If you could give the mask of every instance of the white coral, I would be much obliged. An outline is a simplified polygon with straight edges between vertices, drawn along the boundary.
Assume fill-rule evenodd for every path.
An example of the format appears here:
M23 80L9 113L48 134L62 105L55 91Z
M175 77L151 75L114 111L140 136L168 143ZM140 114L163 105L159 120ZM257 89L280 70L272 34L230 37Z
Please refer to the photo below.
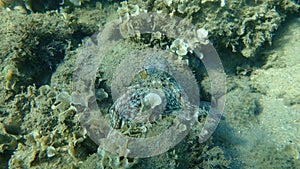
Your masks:
M201 28L197 30L197 36L201 44L208 44L209 43L208 36L208 31L203 28Z
M183 56L187 54L188 50L188 44L183 41L183 39L177 39L173 41L170 47L170 49L173 53L174 52L180 56Z

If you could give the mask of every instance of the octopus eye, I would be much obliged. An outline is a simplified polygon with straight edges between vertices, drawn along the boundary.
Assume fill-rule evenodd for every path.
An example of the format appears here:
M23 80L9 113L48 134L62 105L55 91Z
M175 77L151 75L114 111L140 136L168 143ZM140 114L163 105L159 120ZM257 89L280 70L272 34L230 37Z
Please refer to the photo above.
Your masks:
M142 79L146 79L147 75L147 74L146 70L142 70L141 75Z

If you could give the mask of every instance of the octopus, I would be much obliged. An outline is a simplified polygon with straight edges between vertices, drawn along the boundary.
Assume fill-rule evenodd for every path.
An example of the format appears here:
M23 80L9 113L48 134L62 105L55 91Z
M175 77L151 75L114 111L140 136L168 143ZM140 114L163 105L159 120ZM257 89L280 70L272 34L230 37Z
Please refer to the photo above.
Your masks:
M130 128L130 126L135 126L141 129L150 124L156 121L160 118L170 115L177 110L180 110L183 103L184 95L180 86L176 82L172 76L166 72L156 68L149 68L140 71L134 78L130 85L125 93L116 100L112 106L109 111L110 115L110 121L112 128L117 129Z

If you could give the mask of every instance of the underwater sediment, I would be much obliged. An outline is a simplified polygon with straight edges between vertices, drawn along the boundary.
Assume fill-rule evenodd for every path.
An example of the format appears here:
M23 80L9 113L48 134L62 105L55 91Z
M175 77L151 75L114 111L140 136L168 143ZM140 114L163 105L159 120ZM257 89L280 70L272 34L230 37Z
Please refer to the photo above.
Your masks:
M79 5L79 1L66 1L64 5L57 1L40 3L42 1L17 1L1 0L0 4L1 8L0 27L1 88L0 127L0 160L1 166L13 168L67 168L126 168L233 168L239 165L235 161L242 159L242 165L254 167L258 163L250 164L245 161L246 157L240 159L232 154L226 147L240 141L235 142L225 136L231 129L226 128L226 123L233 122L231 127L244 126L249 127L257 122L262 112L264 121L272 116L263 111L259 102L261 97L266 97L261 93L268 93L268 87L259 82L278 71L271 60L267 62L275 68L266 72L264 67L254 72L254 67L258 67L265 62L254 63L250 59L265 58L270 58L259 54L272 41L274 35L288 17L299 12L299 1L236 1L232 0L188 1L175 0L167 1L163 0L155 1L107 1L103 2L93 1L85 1ZM225 134L220 131L206 142L199 144L197 134L203 121L200 117L188 135L174 148L163 154L146 159L126 158L116 156L100 148L88 137L87 132L81 125L79 116L75 107L71 105L72 81L76 60L84 45L85 37L91 36L111 20L128 15L137 15L143 11L170 14L184 18L188 23L192 23L199 28L206 28L208 35L224 61L225 70L228 75L228 101L225 111L225 122L221 123L221 128ZM165 50L168 46L175 55L184 60L189 60L196 73L202 100L209 101L209 80L205 74L200 72L205 69L198 62L193 60L194 54L183 42L164 38L160 33L150 36L128 38L114 47L105 59L97 75L96 88L97 99L102 111L107 113L109 120L109 109L114 109L110 86L116 66L122 61L123 57L133 51L155 46ZM282 166L286 158L293 156L291 162L287 162L286 167L297 167L299 149L295 143L287 146L283 144L284 148L264 154L259 154L263 162L259 161L266 166L270 165L266 157L273 153L275 158L283 158L276 166ZM285 99L285 105L290 108L299 105L298 95L292 92L285 92L279 91L274 95ZM138 78L146 81L154 77L158 71L151 69L141 70ZM145 99L141 103L147 108L159 104L150 102L147 98L151 96L158 99L157 95L142 94ZM249 73L256 83L249 85ZM300 69L294 68L286 71L292 74ZM175 83L171 83L171 91L177 90ZM179 99L179 95L168 95L169 98ZM178 104L168 103L169 107L178 107ZM136 123L144 122L144 116L141 120L135 119ZM266 105L266 110L273 111L270 107ZM277 66L287 62L276 62ZM126 117L125 124L129 124L127 120L132 118ZM165 79L170 75L161 74ZM270 144L269 150L275 148ZM269 104L268 99L263 104ZM294 126L297 127L297 118ZM268 96L273 95L271 91ZM294 87L288 90L293 91Z

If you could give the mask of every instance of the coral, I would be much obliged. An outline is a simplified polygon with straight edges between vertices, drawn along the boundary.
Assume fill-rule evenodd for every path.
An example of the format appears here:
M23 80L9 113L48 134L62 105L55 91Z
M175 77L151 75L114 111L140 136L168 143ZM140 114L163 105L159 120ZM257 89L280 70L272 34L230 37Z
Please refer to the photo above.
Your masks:
M60 112L67 109L70 105L71 100L70 99L70 95L66 92L64 91L60 93L56 96L54 104L51 107L52 110L56 110L56 111Z
M253 57L259 48L267 43L271 44L272 38L275 32L283 21L287 14L295 11L300 7L292 1L289 1L286 5L284 1L264 1L254 3L248 2L240 3L233 1L229 1L224 8L214 9L207 8L200 14L202 15L206 14L205 20L209 22L202 22L201 24L201 18L197 17L196 20L200 19L200 21L198 25L203 26L208 30L211 36L210 37L218 46L222 46L231 47L232 51L239 52L246 57Z
M0 47L1 69L1 92L0 139L1 155L0 164L9 168L53 168L54 165L59 168L71 168L78 167L80 163L86 159L88 155L96 152L97 146L86 137L86 132L79 124L79 118L74 107L70 106L70 97L68 92L72 87L70 83L72 76L72 66L68 67L67 64L74 64L73 59L76 51L70 52L72 45L76 46L81 41L80 37L95 31L98 27L95 25L88 27L82 25L89 25L86 23L78 23L71 15L54 12L24 15L15 11L1 10L0 27L1 46ZM104 99L108 96L104 90L99 89L98 94L99 100ZM101 7L93 11L90 11L98 14L102 12ZM95 17L95 21L99 22L104 15ZM66 59L63 65L56 70L58 65L64 59ZM72 37L75 33L77 37Z
M5 89L8 90L14 90L18 82L19 77L20 75L16 67L12 65L7 65L4 69L3 71L5 75L4 82L5 80Z
M154 12L158 11L161 13L168 14L191 19L194 24L201 28L205 28L209 33L209 37L218 48L229 47L235 52L239 52L246 57L253 57L258 49L267 43L271 44L273 35L289 13L298 12L300 5L291 0L287 1L283 0L278 1L274 0L268 1L240 1L236 0L228 1L211 0L207 1L193 0L195 1L175 0L163 0L155 1L149 0L145 2L133 0L129 0L128 2L125 1L119 9L119 11L125 11L129 15L136 12L136 8L142 11ZM180 54L185 54L184 46L182 46L181 50ZM138 7L133 8L128 8L133 5ZM125 16L125 13L120 13L120 16Z
M179 55L179 56L183 56L187 54L188 50L188 45L181 39L177 39L173 41L170 47L170 50L175 53Z
M131 168L136 167L136 165L140 160L136 158L137 159L132 159L124 157L119 157L112 154L108 152L106 152L100 148L98 148L97 153L94 154L88 157L87 160L82 163L79 167L82 168L96 169L103 168L121 168L119 169L127 168Z
M175 125L180 132L188 130L189 125L178 125L179 121L174 120L174 116L178 114L183 117L185 113L181 110L185 107L193 107L183 103L186 99L184 94L179 86L185 89L185 92L189 95L197 97L197 83L194 84L194 75L190 72L186 72L187 67L187 63L177 56L165 51L161 51L155 48L149 49L143 49L143 44L136 47L129 38L141 35L143 30L148 30L144 26L142 20L146 18L155 28L154 32L154 36L160 38L164 32L168 32L175 37L177 29L181 29L183 25L188 28L186 32L181 32L180 37L184 37L191 51L198 44L207 44L207 30L194 28L188 20L183 20L178 27L166 14L161 17L140 12L142 17L135 16L128 12L122 20L124 22L120 24L120 33L114 31L118 31L119 25L113 25L119 22L113 22L104 29L102 33L97 34L82 47L82 51L78 57L78 66L74 73L76 82L74 86L74 91L71 95L73 103L78 110L82 110L85 117L82 121L92 139L101 144L100 147L107 149L105 140L100 142L98 140L102 139L106 131L110 131L109 136L114 137L114 132L109 129L113 127L118 130L129 136L138 138L148 136L155 136L161 131L165 131L171 124ZM164 166L160 168L179 165L192 167L196 165L195 163L188 164L197 157L204 153L207 149L202 148L207 145L198 143L199 132L203 123L202 118L200 118L189 137L173 149L158 156L146 159L139 160L137 164L131 167L150 168ZM199 166L214 166L219 165L225 167L229 167L229 161L225 159L220 148L211 149L210 153L197 161ZM111 104L99 104L95 106L97 99L93 97L94 93L94 86L89 84L95 83L88 78L96 74L96 89L98 85L97 79L105 79L105 88L111 89L108 94L112 99L108 101ZM122 157L126 158L125 165L128 156L132 151L131 147L123 147L123 145L118 144L120 140L117 134L118 139L114 139L113 146L109 147L110 152L118 153ZM152 112L147 112L152 105L154 108L162 106L167 109L165 112L161 111L157 118L153 118L155 122L151 123ZM191 151L188 146L191 144L203 151ZM118 40L119 33L125 39L122 43L113 43ZM113 154L108 160L114 162L120 158ZM147 105L148 99L150 96L156 100L153 104ZM104 123L111 119L111 126L105 127ZM171 132L172 136L163 135L168 138L177 137L176 133ZM161 144L161 148L170 147L171 145L167 143ZM205 165L205 159L211 159L211 163ZM164 119L159 122L159 115L163 115ZM100 158L94 154L91 158L95 159ZM179 74L179 80L173 77ZM138 149L141 153L145 153L143 149ZM168 70L176 71L168 74ZM80 66L83 64L88 67L84 68ZM144 147L134 144L135 147ZM129 14L133 19L127 17ZM193 85L188 84L184 82L192 83ZM129 140L125 146L129 145ZM154 142L149 142L150 146ZM196 105L200 102L196 101ZM146 131L147 135L143 135ZM150 164L150 161L155 163Z
M123 21L120 25L120 31L121 35L125 38L129 37L136 38L136 40L142 42L147 43L145 39L144 35L150 32L154 34L151 36L150 43L152 43L151 41L160 41L160 43L165 43L167 48L181 57L187 54L187 52L191 52L195 49L201 45L206 45L210 43L208 39L208 31L203 28L199 28L193 25L190 19L183 19L172 15L156 13L150 13L145 11L137 16L133 16L128 13L125 17L122 18ZM144 20L147 18L149 21ZM150 24L144 24L145 22ZM129 15L131 17L129 20Z
M128 4L127 1L122 1L124 2L119 3L123 6L119 8L118 9L117 11L120 16L121 17L136 16L140 14L140 9L138 5Z
M151 11L159 11L163 13L182 14L186 14L184 15L190 16L194 13L199 11L201 9L201 5L198 5L202 3L200 0L189 1L185 0L159 0L157 1L148 1L148 3L153 3Z
M12 133L7 132L7 126L5 126L1 121L0 124L0 157L1 155L0 162L1 166L5 168L9 168L7 166L7 162L9 159L13 151L16 149L18 142L20 142L22 138L19 136Z
M10 157L9 168L51 168L55 167L103 168L107 167L116 168L155 168L193 168L229 168L230 161L225 158L222 148L214 145L211 140L203 144L198 143L198 135L202 122L200 117L195 127L183 141L172 149L161 155L145 159L140 159L116 156L105 151L93 143L87 136L87 132L79 122L80 116L70 102L81 104L89 103L90 100L72 100L72 76L75 60L81 55L73 48L86 49L84 45L78 46L83 37L91 34L110 18L100 19L108 15L99 8L82 10L75 7L73 15L50 12L42 14L19 15L14 11L1 11L1 18L0 37L2 41L0 48L1 66L1 88L0 149L0 153L5 154L5 160L0 159L1 164L6 163ZM170 22L163 22L155 28L163 25L165 29L158 30L149 37L151 43L156 42L165 50L169 50L178 55L172 61L181 65L185 65L182 59L187 58L191 59L195 44L206 44L209 37L217 48L228 47L246 57L254 57L257 51L264 45L272 43L272 38L287 15L293 12L298 12L300 6L293 1L287 0L272 1L204 0L187 1L183 0L164 0L152 1L129 0L121 3L117 12L122 18L125 24L121 25L124 42L119 43L108 53L99 67L95 87L96 100L102 113L107 115L105 120L109 120L109 107L113 110L112 117L116 122L120 117L127 125L135 123L145 125L150 129L148 121L153 114L141 115L139 119L125 117L125 113L121 111L129 101L135 102L137 100L127 100L121 97L113 105L111 89L111 82L115 80L120 84L124 82L119 79L114 79L116 68L126 56L147 47L157 47L155 43L148 45L145 36L137 33L137 37L130 37L131 33L140 26L130 22L130 18L156 11L167 14L164 16L177 16L185 18L178 27L190 28L191 22L197 26L180 35L165 39L165 32L174 33L172 25L178 25ZM233 124L249 123L249 119L257 120L257 113L261 113L257 95L249 87L242 87L240 81L231 83L232 94L227 95L238 100L231 100L235 103L227 105L237 117L226 116L228 120L239 121ZM58 8L59 1L45 1L41 4L34 5L35 0L19 1L0 0L0 6L12 9L20 7L30 11L45 11ZM161 106L165 98L159 93L151 92L147 94L140 90L137 98L140 104L135 112L144 113ZM160 60L160 65L150 62L145 69L137 71L139 75L138 79L146 81L153 80L153 76L168 76L152 70L153 66L165 70L164 63ZM271 93L286 100L286 105L295 105L299 103L299 96L292 89L283 96L281 91ZM280 158L282 153L288 157L299 158L296 149L287 147L279 151L270 151L277 153L274 158ZM259 85L260 75L266 76L264 72L257 70L251 77L258 82L253 84L256 90L267 94L267 88ZM204 78L200 84L205 93L209 98L209 80ZM71 0L66 2L61 7L79 5L83 8L82 1ZM89 56L98 50L90 48L84 56ZM169 99L178 102L178 95L168 95ZM137 80L131 86L148 87L142 83L138 84ZM170 83L173 93L177 90L175 83ZM179 105L169 103L169 109ZM122 71L126 73L130 68L123 67ZM96 117L90 121L95 123L99 122ZM155 135L156 131L147 130L151 134ZM116 13L108 12L114 18ZM238 102L248 103L246 107ZM243 90L249 97L245 98ZM163 85L169 84L160 80ZM121 102L122 99L126 100L126 104ZM188 62L196 67L196 63ZM189 37L198 37L193 40ZM115 7L110 6L110 10ZM156 128L160 130L165 128Z
M85 130L81 128L78 121L78 117L76 117L76 111L70 104L70 96L65 92L57 92L49 86L45 85L37 89L35 87L31 86L27 88L27 92L16 95L27 100L30 104L21 108L23 112L27 109L27 113L20 116L15 116L11 117L12 121L22 121L22 123L17 124L20 126L18 133L25 139L23 140L15 139L18 146L14 148L14 153L11 157L9 163L10 168L15 168L19 167L23 168L45 166L43 167L52 166L54 162L58 165L66 166L63 161L74 161L68 166L78 166L79 162L80 161L85 159L88 153L97 151L95 145L87 139ZM13 129L8 122L9 121L4 121L5 128ZM20 108L17 107L15 111L20 111ZM15 106L14 101L11 104ZM10 109L6 109L6 111L10 111ZM20 106L25 103L22 102Z

